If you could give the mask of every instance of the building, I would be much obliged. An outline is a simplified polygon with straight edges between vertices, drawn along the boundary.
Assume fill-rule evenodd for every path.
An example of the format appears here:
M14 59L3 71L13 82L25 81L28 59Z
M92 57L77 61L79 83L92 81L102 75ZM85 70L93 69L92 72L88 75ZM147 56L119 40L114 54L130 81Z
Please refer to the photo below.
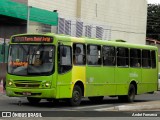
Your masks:
M0 0L0 48L1 52L6 54L0 54L0 70L0 80L4 79L5 71L5 64L2 64L7 62L6 56L8 47L6 45L2 52L2 45L8 41L11 35L24 33L28 32L33 33L40 33L53 32L61 34L68 34L74 36L79 36L77 37L85 36L93 38L97 38L106 40L113 39L111 40L118 39L122 39L126 41L131 43L144 44L146 43L146 34L147 4L147 0L56 0L58 1L52 0Z
M57 25L57 21L58 15L56 12L52 11L48 11L44 9L34 7L28 7L28 2L30 1L24 0L0 0L0 38L10 38L10 36L14 34L25 33L27 32L27 25L28 9L29 11L29 18L31 22L30 21L30 25L31 29L34 25L38 24L42 24L41 27L43 24L52 25Z
M105 29L109 29L110 34L107 34L106 40L107 39L122 39L127 41L131 43L145 44L147 42L145 41L146 35L146 29L147 9L147 0L59 0L55 2L52 0L28 0L28 4L31 6L36 6L34 7L42 8L48 10L57 10L58 14L60 18L65 18L65 19L74 21L78 18L84 23L95 26L98 24L98 26L102 26Z
M0 9L1 7L0 18L0 38L9 38L12 34L23 33L27 32L27 6L31 6L30 9L30 20L29 25L28 32L34 33L57 32L57 27L59 27L57 23L57 15L59 18L63 18L63 21L68 21L72 25L77 23L77 19L84 25L79 27L83 29L80 35L85 36L85 31L90 31L88 32L95 35L88 35L88 36L101 38L102 39L122 39L132 43L145 44L146 32L147 7L147 1L145 0L86 0L59 0L55 2L54 0L1 0ZM72 33L76 32L76 28L73 28L73 26L70 26ZM100 34L96 35L97 30ZM88 30L84 30L85 26ZM86 26L92 26L89 28ZM63 26L66 27L66 25Z

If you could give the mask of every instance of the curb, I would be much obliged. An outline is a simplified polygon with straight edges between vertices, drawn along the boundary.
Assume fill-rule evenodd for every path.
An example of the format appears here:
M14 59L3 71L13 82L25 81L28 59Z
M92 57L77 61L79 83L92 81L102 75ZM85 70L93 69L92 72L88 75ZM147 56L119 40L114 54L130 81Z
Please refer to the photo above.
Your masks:
M160 110L160 101L150 101L152 102L149 102L135 103L136 104L132 103L134 104L122 105L113 107L107 108L96 109L96 111L149 111L147 110L151 111L155 111Z

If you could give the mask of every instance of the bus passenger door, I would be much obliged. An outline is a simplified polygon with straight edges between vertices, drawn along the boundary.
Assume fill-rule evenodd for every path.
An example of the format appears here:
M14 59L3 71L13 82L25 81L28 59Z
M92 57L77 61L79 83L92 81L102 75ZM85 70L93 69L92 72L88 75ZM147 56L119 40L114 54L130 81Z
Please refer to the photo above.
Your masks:
M117 86L117 90L116 94L119 95L126 95L128 94L129 80L129 69L130 71L129 66L129 49L124 47L117 47L117 68L115 70L115 83Z
M143 89L144 89L141 83L142 83L142 70L141 65L142 67L141 58L141 50L139 49L131 48L130 51L130 74L129 72L130 81L135 81L137 84L137 94L142 93L143 93Z
M57 70L58 68L57 84L57 94L56 98L70 98L72 95L72 70L71 72L72 66L72 50L70 45L69 42L68 43L64 45L64 42L63 45L59 45L58 48L58 61L57 65L58 63Z

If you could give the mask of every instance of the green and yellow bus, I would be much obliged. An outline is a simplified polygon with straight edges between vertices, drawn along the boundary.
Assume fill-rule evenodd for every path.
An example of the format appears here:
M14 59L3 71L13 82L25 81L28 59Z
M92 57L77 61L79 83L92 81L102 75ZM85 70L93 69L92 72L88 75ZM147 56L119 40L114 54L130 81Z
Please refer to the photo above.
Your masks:
M12 36L9 45L9 46L6 89L6 94L11 97L26 97L30 103L38 103L41 99L54 100L52 101L62 99L67 100L72 106L76 106L80 104L83 97L87 97L93 102L98 102L102 101L104 96L117 96L120 100L128 102L134 102L135 95L156 91L158 88L158 49L153 46L130 44L126 42L122 42L121 40L111 41L100 40L96 39L84 38L78 38L50 33L48 34L24 34L16 35Z

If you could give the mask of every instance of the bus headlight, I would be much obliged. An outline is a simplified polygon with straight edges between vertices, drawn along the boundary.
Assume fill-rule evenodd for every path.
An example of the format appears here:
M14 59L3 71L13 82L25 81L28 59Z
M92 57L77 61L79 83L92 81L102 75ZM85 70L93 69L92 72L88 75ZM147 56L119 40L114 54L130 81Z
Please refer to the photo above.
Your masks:
M14 84L12 80L9 80L7 86L14 86Z
M12 81L9 81L8 85L10 86L14 83Z
M46 84L45 82L45 87L49 87L50 85L51 84L47 82Z
M45 88L50 88L51 86L51 82L49 81L47 81L43 83L42 87Z

